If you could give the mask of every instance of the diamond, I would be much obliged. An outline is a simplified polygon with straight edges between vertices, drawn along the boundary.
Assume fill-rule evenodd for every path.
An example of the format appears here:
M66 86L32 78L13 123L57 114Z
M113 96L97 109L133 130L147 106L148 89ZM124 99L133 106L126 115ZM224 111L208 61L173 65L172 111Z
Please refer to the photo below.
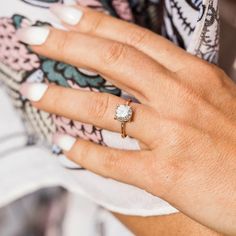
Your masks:
M116 109L115 118L117 120L121 122L127 122L131 120L133 113L131 106L127 105L118 105Z

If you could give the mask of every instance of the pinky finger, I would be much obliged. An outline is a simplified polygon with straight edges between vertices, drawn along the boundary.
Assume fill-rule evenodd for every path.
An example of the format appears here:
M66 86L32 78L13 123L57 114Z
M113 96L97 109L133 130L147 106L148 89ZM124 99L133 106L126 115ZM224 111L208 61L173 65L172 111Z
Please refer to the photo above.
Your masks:
M64 152L64 153L69 159L78 164L86 169L104 177L114 179L118 181L133 185L144 189L149 177L149 173L144 173L149 169L146 165L148 157L151 151L129 151L116 149L107 147L92 143L92 142L80 139L77 140L73 137L67 135L61 134L56 134L53 139L55 144L59 146Z

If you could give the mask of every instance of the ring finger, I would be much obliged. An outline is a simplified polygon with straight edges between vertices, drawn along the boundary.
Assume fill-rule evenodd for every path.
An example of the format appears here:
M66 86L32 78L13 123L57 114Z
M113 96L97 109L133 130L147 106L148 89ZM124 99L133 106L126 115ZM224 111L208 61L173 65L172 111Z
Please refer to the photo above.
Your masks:
M126 103L126 100L110 94L84 91L53 85L49 85L37 83L24 83L21 88L22 95L32 101L34 106L41 110L68 118L74 120L95 125L95 126L117 132L121 132L121 123L114 119L115 111L117 105L121 105ZM126 126L126 133L130 136L135 138L146 144L150 143L153 140L154 134L152 134L153 126L149 125L156 123L156 117L154 117L150 107L149 108L144 105L135 103L131 103L131 107L133 111L132 120ZM144 132L145 130L149 130L149 132Z

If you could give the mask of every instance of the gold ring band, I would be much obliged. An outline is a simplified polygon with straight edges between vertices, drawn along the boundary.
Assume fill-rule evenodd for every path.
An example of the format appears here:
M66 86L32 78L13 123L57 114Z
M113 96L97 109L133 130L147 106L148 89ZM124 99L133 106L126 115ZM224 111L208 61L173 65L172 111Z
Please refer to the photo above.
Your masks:
M127 137L126 131L125 127L126 129L126 122L122 122L121 125L121 137L123 138Z

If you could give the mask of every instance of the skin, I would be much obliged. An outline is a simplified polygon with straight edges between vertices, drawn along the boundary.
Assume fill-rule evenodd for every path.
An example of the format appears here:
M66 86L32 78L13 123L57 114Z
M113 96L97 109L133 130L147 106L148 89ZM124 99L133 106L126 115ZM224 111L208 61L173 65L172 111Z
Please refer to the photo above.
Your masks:
M43 45L31 47L35 52L50 58L68 63L78 67L98 72L113 84L131 94L139 100L140 104L132 103L134 114L133 121L127 124L127 133L138 140L142 149L138 151L119 150L97 145L85 140L78 140L74 145L71 150L64 153L67 157L89 170L108 178L112 178L138 187L169 202L183 213L173 216L148 219L122 216L117 217L139 235L149 235L138 228L137 223L142 224L150 232L152 226L158 232L157 226L164 235L173 235L177 232L181 235L185 235L185 227L193 235L200 235L201 230L206 231L201 235L218 235L206 229L203 225L222 233L230 235L236 235L236 115L236 86L221 69L185 52L167 40L145 29L84 8L78 7L84 12L84 16L78 25L73 27L66 25L68 32L51 28L49 37ZM33 102L34 106L45 111L114 131L120 132L120 123L113 119L115 106L126 102L122 99L112 95L81 91L50 85L48 90L39 102ZM188 224L192 225L193 232L189 229Z
M188 217L181 213L176 213L178 214L173 214L166 216L141 217L135 216L128 216L117 214L114 215L128 228L137 236L191 236L222 236L222 234L215 232L200 224L194 221Z

